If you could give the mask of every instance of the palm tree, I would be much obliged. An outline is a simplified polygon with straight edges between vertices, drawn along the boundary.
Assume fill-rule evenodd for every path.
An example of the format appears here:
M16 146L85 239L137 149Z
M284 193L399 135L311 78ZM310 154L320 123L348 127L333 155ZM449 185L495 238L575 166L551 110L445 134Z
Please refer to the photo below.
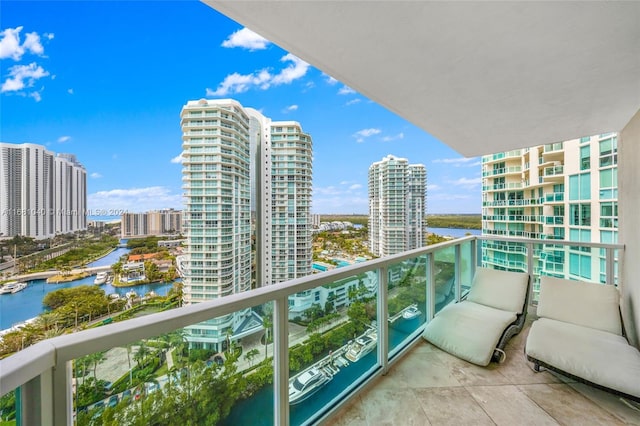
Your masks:
M132 375L131 356L131 350L132 344L127 344L126 347L128 364L129 372L129 385L132 386Z
M106 360L106 357L104 352L96 352L96 353L88 355L88 358L89 362L93 364L93 371L94 383L97 389L98 380L97 377L96 372L98 364L99 364Z
M267 358L267 352L269 337L269 332L272 326L272 318L270 314L268 314L263 317L263 326L265 329L265 334L264 338L265 342L265 361Z
M150 350L149 349L144 343L145 342L141 342L135 355L134 354L134 359L137 363L139 368L142 369L145 364L146 364L145 361L146 357L150 354Z

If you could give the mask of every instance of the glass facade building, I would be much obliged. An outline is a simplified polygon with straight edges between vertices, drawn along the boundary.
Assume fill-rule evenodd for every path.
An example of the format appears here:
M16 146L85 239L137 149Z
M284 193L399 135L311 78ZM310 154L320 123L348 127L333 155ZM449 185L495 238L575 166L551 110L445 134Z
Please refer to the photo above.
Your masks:
M578 243L618 243L617 138L617 134L610 133L484 156L482 160L483 188L483 234L545 240L564 239ZM543 250L534 246L534 268L544 275L605 283L605 254L603 249L594 249L578 245L556 248L547 244ZM520 271L526 270L526 247L518 243L502 243L497 245L489 242L483 244L482 260L484 264L502 269Z

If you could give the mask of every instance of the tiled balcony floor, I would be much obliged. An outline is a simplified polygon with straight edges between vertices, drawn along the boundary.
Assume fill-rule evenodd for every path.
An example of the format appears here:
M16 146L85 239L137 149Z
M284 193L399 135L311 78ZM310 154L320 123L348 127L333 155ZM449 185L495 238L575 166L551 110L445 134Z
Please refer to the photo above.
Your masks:
M440 350L423 340L391 369L387 375L379 379L327 423L332 426L433 425L608 425L640 425L640 412L629 407L615 396L549 372L535 373L526 360L523 349L529 326L519 335L514 337L506 347L507 359L503 364L492 363L485 368L468 363Z

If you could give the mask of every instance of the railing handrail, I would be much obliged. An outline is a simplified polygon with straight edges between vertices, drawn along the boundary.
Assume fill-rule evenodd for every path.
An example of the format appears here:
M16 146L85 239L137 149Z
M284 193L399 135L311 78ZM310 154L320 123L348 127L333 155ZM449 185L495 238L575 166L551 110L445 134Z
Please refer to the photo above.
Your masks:
M64 335L42 341L0 361L0 369L2 376L0 383L0 397L59 363L118 346L123 346L150 336L155 336L173 331L177 329L253 307L303 291L335 282L342 279L388 266L451 246L455 246L473 240L477 236L467 236L390 256L354 264L318 274L313 274L303 277L212 300L107 325L92 329Z
M503 237L495 235L479 235L474 237L480 240L502 241L509 242L527 244L527 243L538 244L543 244L547 245L551 244L555 245L576 246L582 247L619 249L624 250L626 245L622 244L606 243L584 242L577 242L565 240L545 239L537 239L517 238Z

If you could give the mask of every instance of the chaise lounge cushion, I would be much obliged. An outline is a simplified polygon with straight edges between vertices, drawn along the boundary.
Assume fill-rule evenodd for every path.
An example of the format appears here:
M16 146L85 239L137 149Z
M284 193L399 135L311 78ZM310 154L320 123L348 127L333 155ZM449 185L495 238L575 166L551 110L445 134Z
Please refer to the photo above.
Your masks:
M640 352L634 347L628 344L625 338L617 334L560 321L541 318L532 323L526 344L526 354L530 357L590 382L640 398Z
M539 303L537 313L540 318L547 318L583 326L620 335L622 334L622 328L619 310L619 292L615 286L565 280L546 276L541 276Z
M528 290L529 275L525 273L495 270L486 268L477 268L474 277L472 285L466 300L505 311L512 312L519 314L523 312L525 297Z
M423 333L423 337L430 342L443 350L453 354L460 358L475 364L484 366L488 365L498 342L502 334L509 324L515 321L516 313L501 310L468 301L464 301L456 304L449 305L438 314L428 325Z

